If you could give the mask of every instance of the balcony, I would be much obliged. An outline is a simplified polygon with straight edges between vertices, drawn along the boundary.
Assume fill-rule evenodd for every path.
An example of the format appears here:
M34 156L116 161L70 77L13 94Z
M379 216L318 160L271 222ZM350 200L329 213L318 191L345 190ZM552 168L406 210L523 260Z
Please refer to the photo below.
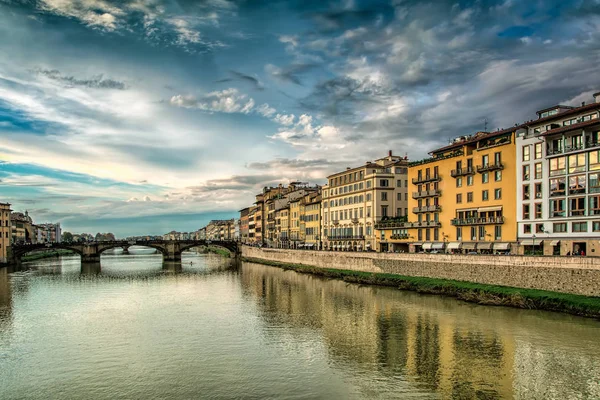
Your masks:
M600 147L600 141L594 140L589 140L585 142L585 145L582 143L572 145L552 147L549 146L547 149L547 155L548 157L570 153L588 149Z
M353 224L357 224L359 223L359 219L357 218L352 218L351 221Z
M457 177L471 175L475 174L475 172L473 168L471 167L466 167L468 168L463 168L455 169L451 171L451 176L455 178Z
M383 229L402 228L411 227L411 223L407 221L407 217L399 217L393 218L383 219L375 224L375 229Z
M414 192L413 191L412 198L415 199L430 197L434 197L442 195L440 190L428 190L430 191L424 190L426 191Z
M442 178L438 175L432 175L434 176L429 175L429 176L413 178L412 181L413 184L420 184L424 183L440 181L441 179Z
M454 226L480 225L495 224L504 224L504 217L491 217L489 218L465 218L461 219L457 218L452 220L451 223Z
M500 162L492 164L488 164L477 166L477 172L480 173L498 170L503 170L504 168L504 164Z
M327 236L328 239L331 240L364 240L364 235L333 235Z
M417 213L436 212L440 212L441 210L441 206L437 205L430 205L432 206L414 207L412 210L413 213Z
M333 219L335 220L332 220L333 225L339 225L339 220L337 219Z
M409 238L409 235L407 234L401 234L397 235L392 235L390 238L393 240L404 240Z
M424 221L420 222L413 222L410 227L415 228L437 228L441 227L441 223L438 221Z

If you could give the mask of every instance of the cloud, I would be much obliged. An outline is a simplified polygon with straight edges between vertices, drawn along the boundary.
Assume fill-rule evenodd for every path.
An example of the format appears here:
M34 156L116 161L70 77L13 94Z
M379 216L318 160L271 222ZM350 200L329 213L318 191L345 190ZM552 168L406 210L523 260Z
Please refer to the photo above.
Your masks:
M303 84L300 76L304 74L317 67L317 64L305 63L296 63L288 66L284 68L281 68L271 64L267 64L265 68L268 73L279 81L284 82L293 83L297 85L302 86Z
M173 96L170 100L171 105L186 108L194 108L211 112L238 113L242 113L246 114L253 110L255 104L253 99L244 94L240 94L235 88L230 88L222 91L211 92L201 97L179 95Z
M72 76L66 76L62 74L57 70L53 70L37 69L35 72L48 78L49 79L57 81L68 87L82 86L85 87L99 89L109 89L124 90L127 88L126 83L103 77L101 74L88 79L79 79Z
M271 107L266 103L265 103L260 106L256 108L256 112L265 117L269 118L273 116L276 112L276 109Z

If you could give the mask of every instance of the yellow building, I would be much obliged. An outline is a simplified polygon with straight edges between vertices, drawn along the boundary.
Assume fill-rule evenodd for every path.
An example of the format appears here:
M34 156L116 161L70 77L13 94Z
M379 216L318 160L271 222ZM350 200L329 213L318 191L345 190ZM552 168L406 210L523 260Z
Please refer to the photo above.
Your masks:
M304 241L304 239L301 234L300 227L300 221L301 213L300 206L302 198L298 198L291 201L289 205L289 228L290 248L298 248L300 244Z
M311 193L303 198L304 206L303 204L302 226L304 238L304 248L319 250L320 249L321 237L320 229L321 225L320 217L321 213L321 195L317 193Z
M11 227L11 213L10 204L6 203L0 203L0 264L8 262L8 252L11 241L12 236Z
M514 128L491 133L480 132L475 135L457 138L449 145L431 152L432 157L409 164L409 176L412 190L409 199L410 214L407 221L400 218L381 222L377 226L383 241L389 242L392 251L480 252L485 253L508 251L516 242L517 229L516 212L516 149Z

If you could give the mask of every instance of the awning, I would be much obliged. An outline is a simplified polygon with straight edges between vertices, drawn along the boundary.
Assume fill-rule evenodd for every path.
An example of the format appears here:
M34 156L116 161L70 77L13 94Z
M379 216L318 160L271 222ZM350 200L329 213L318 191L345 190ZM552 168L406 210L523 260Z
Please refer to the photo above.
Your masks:
M450 242L447 247L447 249L452 250L456 250L461 248L462 243L460 242Z
M476 211L479 209L477 208L468 208L464 209L457 209L456 211L457 213L462 212Z
M428 243L424 243L422 247L425 250L430 250L432 247L433 243L427 242Z
M509 250L510 248L510 243L502 242L498 242L493 244L493 249L496 250Z
M542 244L542 240L526 239L525 239L521 241L521 245L530 246L534 245L538 245Z
M434 242L431 248L435 250L442 250L444 247L444 243L442 242L436 242L435 244Z
M420 242L415 242L417 243L411 243L415 246L421 246L424 244Z
M305 245L301 244L298 244L297 247L302 247Z
M371 246L370 242L369 244L368 242L366 245L367 248L370 248Z
M550 244L551 246L555 246L559 244L560 242L560 240L553 240Z
M500 211L502 210L502 206L491 206L489 207L481 207L477 209L479 213L480 212L485 212Z
M482 250L490 250L492 247L493 242L479 242L477 245L477 249Z
M475 250L476 248L477 243L473 242L466 242L468 243L463 243L462 248L466 250Z

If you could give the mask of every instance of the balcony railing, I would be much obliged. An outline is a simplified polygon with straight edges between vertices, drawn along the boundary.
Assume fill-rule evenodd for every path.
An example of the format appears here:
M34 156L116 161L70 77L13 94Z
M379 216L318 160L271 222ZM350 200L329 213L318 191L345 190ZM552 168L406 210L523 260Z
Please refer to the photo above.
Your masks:
M463 168L455 169L451 171L451 176L456 178L457 177L476 174L473 168L471 167L466 167L468 168Z
M411 225L412 224L407 221L407 217L398 217L394 218L389 218L383 219L375 224L375 229L384 229L397 228L410 227Z
M392 235L390 238L393 240L402 240L410 238L408 234L399 234L397 235Z
M423 178L423 176L415 178L412 179L412 183L415 184L419 184L423 183L440 181L441 179L442 178L438 175L432 175L426 176L428 175L424 176Z
M550 147L547 148L547 156L551 156L569 153L592 148L600 147L600 141L589 140L584 143L573 145L568 145L563 147L561 146L556 148Z
M497 170L501 170L505 169L503 163L498 162L493 164L488 164L477 166L477 172L480 173L492 171Z
M335 225L339 225L339 221L338 219L334 219L333 221L332 219L332 223Z
M488 218L465 218L461 219L457 218L452 220L451 224L455 226L477 225L496 224L504 224L504 217L490 217Z
M441 206L437 205L432 205L430 206L414 207L412 211L414 213L420 213L433 212L437 212L441 211Z
M364 235L330 235L326 237L330 240L364 240Z
M414 191L412 195L413 199L417 199L422 198L440 196L442 191L438 190L424 190L426 191L415 192Z

